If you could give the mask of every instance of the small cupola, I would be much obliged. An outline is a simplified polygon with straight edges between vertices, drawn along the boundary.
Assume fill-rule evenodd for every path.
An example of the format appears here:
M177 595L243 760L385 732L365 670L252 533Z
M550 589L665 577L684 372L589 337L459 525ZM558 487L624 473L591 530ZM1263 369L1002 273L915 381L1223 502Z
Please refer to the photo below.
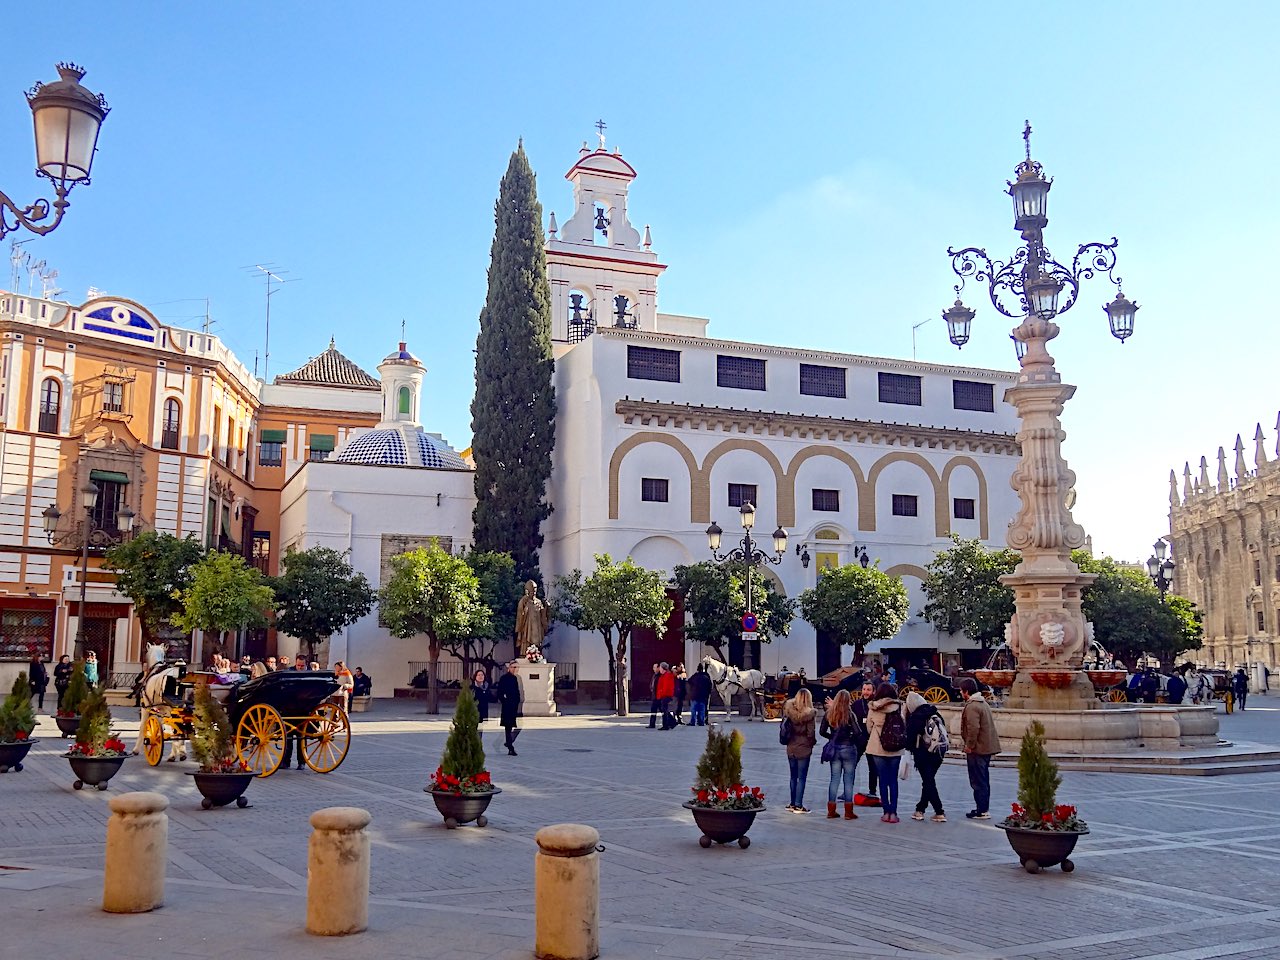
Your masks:
M407 344L401 340L397 350L389 354L377 368L381 377L383 400L383 414L379 428L402 424L416 427L421 425L421 391L426 369L420 360L407 350Z

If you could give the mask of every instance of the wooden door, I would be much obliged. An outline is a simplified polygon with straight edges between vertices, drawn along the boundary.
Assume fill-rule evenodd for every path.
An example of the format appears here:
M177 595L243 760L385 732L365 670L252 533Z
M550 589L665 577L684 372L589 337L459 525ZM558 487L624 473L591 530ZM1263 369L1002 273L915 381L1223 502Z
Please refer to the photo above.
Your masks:
M658 662L677 663L683 659L685 646L683 633L684 617L683 599L678 590L668 589L667 594L673 605L671 614L667 621L664 635L660 639L651 629L635 629L632 633L628 659L629 679L629 693L631 700L648 702L650 695L650 679L652 675L652 664Z

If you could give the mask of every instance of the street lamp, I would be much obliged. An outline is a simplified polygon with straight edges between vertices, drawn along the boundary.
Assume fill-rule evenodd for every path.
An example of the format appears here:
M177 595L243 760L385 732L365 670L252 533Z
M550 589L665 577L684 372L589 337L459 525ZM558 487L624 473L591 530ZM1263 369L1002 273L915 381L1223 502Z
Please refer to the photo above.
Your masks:
M1005 705L1019 710L1043 707L1088 709L1098 706L1090 682L1081 672L1088 628L1081 610L1081 593L1096 577L1081 572L1070 554L1088 541L1084 530L1071 516L1073 475L1062 456L1061 410L1076 388L1064 384L1046 345L1061 332L1056 320L1075 306L1082 282L1103 273L1118 289L1114 300L1104 306L1111 333L1122 342L1132 335L1138 305L1123 295L1120 278L1115 276L1117 239L1079 245L1069 267L1054 259L1043 240L1051 181L1030 154L1030 122L1024 128L1025 156L1006 188L1014 208L1014 227L1023 242L1007 261L993 261L982 247L948 248L954 274L959 278L954 303L943 311L950 341L960 348L969 341L975 311L964 305L960 295L967 279L986 285L991 306L1017 324L1011 332L1020 369L1017 383L1004 394L1020 419L1021 460L1012 480L1023 507L1009 528L1007 543L1022 556L1018 568L1000 581L1015 591L1015 614L1008 628L1012 646L1020 651L1018 676ZM1167 589L1174 566L1161 558L1156 572Z
M72 188L81 183L88 185L100 127L110 109L102 94L94 94L79 83L86 71L73 63L58 63L57 68L60 79L48 84L36 83L26 95L33 116L37 166L35 173L53 183L56 198L52 203L42 198L22 208L0 191L0 238L22 226L39 235L49 234L58 226L69 203L67 198ZM52 212L53 220L46 222Z
M752 613L752 576L754 567L761 563L780 564L786 551L788 535L780 525L773 534L774 555L769 554L759 549L756 541L751 535L756 513L754 505L747 501L740 506L740 519L744 533L739 545L726 553L720 553L723 530L713 521L706 531L710 551L715 561L722 564L741 563L746 567L746 613ZM751 650L744 643L744 668L750 668Z
M117 529L113 531L99 525L93 516L100 493L99 486L90 479L78 490L79 504L84 512L84 518L62 533L58 533L58 524L63 514L52 502L42 513L46 536L50 544L64 543L78 538L82 544L79 611L74 649L74 659L79 660L84 657L88 562L90 547L105 548L122 542L131 536L136 515L127 505L116 513Z
M1149 577L1159 593L1162 603L1173 582L1175 563L1168 556L1168 543L1162 538L1156 541L1153 546L1154 553L1146 562L1146 568Z

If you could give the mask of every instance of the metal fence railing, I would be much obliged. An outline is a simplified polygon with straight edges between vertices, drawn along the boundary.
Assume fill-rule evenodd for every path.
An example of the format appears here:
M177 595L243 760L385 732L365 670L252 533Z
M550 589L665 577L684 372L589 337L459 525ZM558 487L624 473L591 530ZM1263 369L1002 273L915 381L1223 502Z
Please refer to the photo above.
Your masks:
M462 661L441 659L437 664L439 683L442 688L459 688L464 678ZM556 662L555 688L560 689L577 689L577 662ZM420 689L425 689L428 684L429 661L408 661L409 675L408 685Z

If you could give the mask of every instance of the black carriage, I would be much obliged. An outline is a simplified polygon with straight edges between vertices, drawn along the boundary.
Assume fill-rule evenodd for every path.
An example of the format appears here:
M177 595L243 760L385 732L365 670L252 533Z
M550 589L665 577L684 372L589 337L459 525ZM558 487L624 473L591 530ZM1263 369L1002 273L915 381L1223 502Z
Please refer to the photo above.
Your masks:
M287 737L296 738L301 760L315 772L326 773L337 768L344 760L350 746L350 721L343 707L331 699L341 686L332 671L274 671L235 685L227 699L226 708L235 733L237 755L259 776L268 777L280 767Z
M230 721L238 755L257 776L266 777L275 772L283 759L286 737L296 737L301 761L317 772L328 773L340 766L350 746L350 721L343 707L330 699L341 688L334 673L327 671L278 671L250 680L180 669L178 675L169 680L162 702L149 706L143 728L143 753L153 767L161 761L166 740L180 741L189 739L193 732L194 685L198 682L207 682L213 698L225 707Z

